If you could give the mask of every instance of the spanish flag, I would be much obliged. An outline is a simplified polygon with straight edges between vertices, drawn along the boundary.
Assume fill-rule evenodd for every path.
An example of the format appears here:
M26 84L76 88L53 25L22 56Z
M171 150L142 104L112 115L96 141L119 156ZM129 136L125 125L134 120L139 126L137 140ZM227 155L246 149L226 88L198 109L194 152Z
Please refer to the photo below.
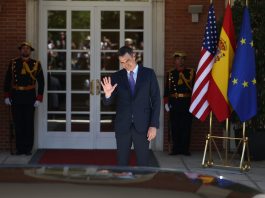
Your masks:
M231 8L228 2L225 12L223 24L219 40L217 52L215 56L215 62L212 69L211 74L211 78L209 83L209 87L207 95L208 101L210 106L212 110L219 122L223 121L230 116L231 112L230 106L228 101L228 97L227 93L228 89L229 76L231 71L234 55L236 44L234 29L232 18L232 13Z

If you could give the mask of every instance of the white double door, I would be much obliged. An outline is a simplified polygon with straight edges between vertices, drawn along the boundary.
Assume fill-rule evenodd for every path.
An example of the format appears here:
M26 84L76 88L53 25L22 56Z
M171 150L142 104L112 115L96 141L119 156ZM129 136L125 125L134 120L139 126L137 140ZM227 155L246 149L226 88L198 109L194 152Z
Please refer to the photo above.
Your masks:
M151 65L150 4L142 4L145 6L128 6L120 5L112 6L80 4L68 2L56 3L49 1L43 1L40 5L40 30L39 51L44 72L46 85L43 105L38 109L36 118L37 148L65 148L88 149L108 149L116 147L114 128L115 110L115 106L104 106L102 102L103 94L100 83L102 77L110 75L120 69L120 67L117 56L117 51L121 46L126 45L133 47L137 55L137 60L146 65Z

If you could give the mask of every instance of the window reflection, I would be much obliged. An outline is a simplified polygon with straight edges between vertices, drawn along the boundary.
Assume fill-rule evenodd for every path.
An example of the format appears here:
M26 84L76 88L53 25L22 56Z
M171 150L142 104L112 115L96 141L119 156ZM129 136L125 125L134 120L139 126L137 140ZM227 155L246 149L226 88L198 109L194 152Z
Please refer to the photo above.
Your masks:
M48 93L48 111L66 111L66 95L65 93L61 93L51 92L52 93Z
M101 70L119 70L119 61L117 55L117 53L112 53L102 52L101 55Z
M49 50L56 49L66 49L66 32L64 31L48 31L48 48Z
M138 64L142 65L144 62L144 57L143 52L136 52L136 60L137 64Z
M71 65L72 70L90 70L90 54L87 52L72 52L72 56Z
M48 91L61 90L66 90L66 74L64 73L58 73L52 72L48 72L48 78L47 76L48 82Z
M90 32L81 32L73 31L72 34L72 44L71 48L73 49L90 50Z
M48 28L51 29L65 29L66 27L66 11L48 11Z
M73 108L70 110L75 111L90 111L90 98L89 94L85 93L87 94L77 94L73 93L72 96L72 102L71 107Z
M48 28L47 32L48 40L47 46L48 68L48 86L47 90L48 128L49 131L66 131L66 110L68 118L71 117L71 131L78 132L89 132L90 124L90 90L91 48L90 44L91 32L93 28L90 23L91 15L90 11L70 11L69 28L66 24L66 11L48 11ZM122 11L101 11L100 19L101 31L95 37L97 40L100 36L100 45L101 65L93 65L93 67L101 67L95 70L101 73L101 76L109 76L115 71L121 69L117 55L117 51L123 43L131 47L135 50L137 62L142 64L143 60L144 40L143 42L144 28L144 11L126 11L122 9ZM105 132L114 132L115 105L105 106L100 100L100 110L96 109L97 113L101 112L100 119L100 131ZM57 71L60 70L66 70L66 56L69 49L71 56L67 60L67 70L71 68L70 75L68 81L69 88L66 87L66 71ZM130 1L146 2L150 0L108 0L111 1L121 1L119 2ZM66 95L69 91L72 92L68 99L70 103L66 106ZM91 1L89 0L66 0L69 1ZM101 86L101 97L105 97L104 96ZM120 22L121 13L124 18ZM92 0L95 1L108 1L104 0Z
M72 114L71 117L71 131L74 132L89 132L90 126L90 115L78 114Z
M101 49L104 50L117 50L119 47L119 32L101 32Z
M120 27L120 12L118 11L102 11L101 14L101 29L119 29Z
M125 32L125 45L134 49L135 50L143 50L144 45L143 36L143 32Z
M48 51L48 67L49 69L60 70L65 70L66 68L66 51L65 53L66 45L66 33L62 31L63 32L59 32L55 31L56 32L49 31L48 34L48 41L47 45ZM65 51L60 51L63 49Z
M90 85L90 80L89 73L85 74L83 74L73 73L72 76L72 90L79 91L86 90L84 91L89 91Z
M103 132L114 132L114 128L115 114L101 114L101 118L100 123L101 123L100 128L101 126L100 131Z
M53 51L49 51L48 54L48 58L47 56L48 62L48 68L51 70L65 70L66 68L66 52L59 52Z
M66 115L64 114L48 114L48 124L47 122L48 128L48 132L53 131L65 132L66 130Z
M90 11L72 11L72 29L89 29L90 27Z
M74 31L76 32L72 32L72 45L71 47L73 51L79 51L77 52L72 52L71 67L74 70L89 70L90 68L90 32L78 32Z
M143 11L126 11L125 14L125 28L128 29L143 29Z
M144 43L143 42L143 32L125 32L125 36L124 45L130 47L134 49L135 54L136 58L136 62L139 64L143 64L144 59L143 54Z

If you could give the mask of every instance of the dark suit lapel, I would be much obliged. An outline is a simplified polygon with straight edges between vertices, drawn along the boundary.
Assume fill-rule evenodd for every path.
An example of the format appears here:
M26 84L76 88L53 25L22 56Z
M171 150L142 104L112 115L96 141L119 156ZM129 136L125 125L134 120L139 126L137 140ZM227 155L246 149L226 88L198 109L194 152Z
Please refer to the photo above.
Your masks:
M141 84L144 80L144 71L142 66L138 66L138 70L136 82L135 88L135 92L134 96L136 96L140 87L141 87Z
M122 83L123 81L129 93L130 91L131 93L130 88L130 87L128 79L127 71L124 69L123 68L122 77Z

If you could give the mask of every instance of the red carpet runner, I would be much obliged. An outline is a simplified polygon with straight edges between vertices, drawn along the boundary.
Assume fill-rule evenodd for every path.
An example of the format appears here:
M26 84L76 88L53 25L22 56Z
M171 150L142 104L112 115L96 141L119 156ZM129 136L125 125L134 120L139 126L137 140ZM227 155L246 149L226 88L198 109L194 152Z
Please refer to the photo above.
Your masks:
M113 166L117 165L116 152L116 150L79 150L65 149L61 150L54 149L50 150L45 150L37 164L75 164L94 165L109 166L107 165ZM134 151L131 151L130 163L128 164L131 166L136 166L136 155Z

